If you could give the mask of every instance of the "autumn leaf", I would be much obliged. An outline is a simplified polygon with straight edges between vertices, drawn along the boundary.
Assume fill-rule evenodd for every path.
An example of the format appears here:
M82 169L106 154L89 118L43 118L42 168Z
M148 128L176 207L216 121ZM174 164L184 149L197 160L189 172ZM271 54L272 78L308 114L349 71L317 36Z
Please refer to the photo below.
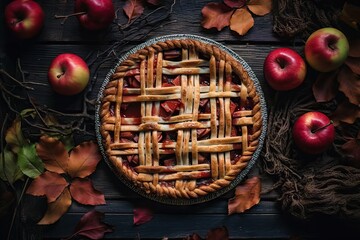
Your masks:
M105 198L103 194L99 191L94 188L92 183L90 179L85 179L77 178L75 179L74 179L70 186L70 191L73 198L73 199L82 204L87 205L98 205L105 204Z
M104 217L104 213L93 210L84 214L76 226L74 232L74 234L68 238L66 239L72 239L76 236L83 236L93 240L102 239L104 238L105 233L111 232L113 231L113 227L112 226L102 222L102 220Z
M219 227L208 230L210 231L207 234L206 240L225 240L229 239L229 234L227 229L224 225L223 227Z
M143 5L142 0L127 0L127 1L124 6L123 9L125 13L128 18L129 22L134 19L138 17L143 13L144 9Z
M140 225L145 223L149 221L153 218L153 214L151 210L147 208L141 207L137 207L139 208L134 208L133 212L134 212L133 220L133 224L136 225Z
M96 169L97 165L101 159L101 156L99 152L98 145L91 141L87 141L89 142L84 142L73 148L70 154L68 165L67 173L72 177L78 177L83 178L88 176L93 173Z
M344 144L342 145L341 149L344 154L349 160L349 164L355 167L360 168L360 132L359 130L358 136L349 140Z
M155 6L160 4L161 0L146 0L146 2L150 4L155 5Z
M243 7L246 3L247 0L225 0L223 1L228 7L235 8L239 8Z
M36 146L36 150L37 154L43 161L46 169L50 171L55 172L59 174L65 173L67 169L69 156L67 151L63 143L55 138L46 136L42 136L39 142Z
M351 57L360 57L360 39L356 37L350 37L352 38L348 38L349 44L349 51L348 56Z
M339 19L348 25L356 30L360 30L359 28L360 18L360 6L355 5L346 1L343 6L343 8L340 14Z
M42 219L37 223L40 225L45 225L52 224L59 220L61 216L66 213L72 202L70 193L68 189L69 188L65 188L63 192L61 194L57 199L57 200L48 204L48 207L46 212Z
M341 121L342 122L350 124L353 124L357 118L360 118L360 107L357 106L351 103L347 100L344 100L338 105L336 109L331 116L331 118L333 121L335 126L339 125Z
M254 24L254 20L250 13L247 9L243 8L242 8L235 10L235 11L230 20L230 29L236 32L240 35L244 35L248 32L250 28L252 28Z
M5 136L5 140L8 145L12 147L11 148L14 153L18 153L19 149L23 146L28 144L27 140L24 137L22 133L21 124L21 120L20 118L16 118L13 122L11 126L7 129Z
M17 157L18 164L22 172L27 176L31 178L35 178L41 174L44 170L44 165L40 158L37 156L35 148L35 144L31 144L33 145L29 145L21 147L18 153L18 159Z
M346 66L343 66L340 71L338 75L339 89L341 91L347 96L350 102L358 106L360 106L360 79L359 75L356 74L351 71L351 69Z
M236 187L235 194L234 198L230 199L228 202L228 214L230 215L236 213L242 213L260 202L261 182L259 177L256 176L249 179L248 179L242 184Z
M254 14L259 16L263 16L271 12L272 6L272 0L249 0L247 4L247 8Z
M337 72L331 72L327 73L319 73L319 74L315 82L312 87L313 94L317 102L326 102L330 101L335 98L336 95L338 91L338 82L336 81L337 77Z
M12 184L23 177L24 175L21 170L17 162L17 158L15 154L7 148L6 147L2 153L0 153L0 178L4 181L6 181Z
M54 202L60 195L68 185L67 181L60 175L49 171L46 171L34 180L32 182L25 193L30 194L34 196L46 196L47 198L48 203Z
M229 26L231 15L233 14L234 10L223 3L218 3L213 2L206 4L202 9L202 13L203 19L201 24L204 28L208 29L215 28L219 31L223 29L224 27Z
M345 63L351 70L354 74L360 75L360 57L354 58L356 57L348 57L345 62Z

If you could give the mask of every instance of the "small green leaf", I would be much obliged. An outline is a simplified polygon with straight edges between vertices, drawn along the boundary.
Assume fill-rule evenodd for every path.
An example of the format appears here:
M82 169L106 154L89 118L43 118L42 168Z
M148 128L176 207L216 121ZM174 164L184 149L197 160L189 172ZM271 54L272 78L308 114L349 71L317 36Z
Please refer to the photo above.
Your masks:
M14 153L7 148L5 148L3 153L1 153L0 158L0 178L5 181L9 182L11 184L20 179L24 176L20 169L20 167L18 166L16 157Z
M35 178L41 174L44 170L44 164L41 159L37 156L35 146L35 144L31 144L20 148L18 155L18 161L21 171L27 176L33 178Z
M31 109L26 109L22 110L20 114L22 117L26 117L31 116L33 118L35 118L36 114L36 113L35 109L33 109L29 108Z

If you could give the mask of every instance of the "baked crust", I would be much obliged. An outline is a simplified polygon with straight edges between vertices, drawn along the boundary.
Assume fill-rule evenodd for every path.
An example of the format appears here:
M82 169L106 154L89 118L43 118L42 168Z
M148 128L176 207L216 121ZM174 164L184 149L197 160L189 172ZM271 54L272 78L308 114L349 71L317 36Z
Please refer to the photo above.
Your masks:
M229 185L247 165L258 146L262 127L262 121L260 100L253 82L241 64L230 55L213 45L192 39L179 39L155 43L142 49L131 55L118 66L105 88L100 108L100 132L103 138L103 143L108 159L117 171L136 186L148 193L174 198L197 198L219 190ZM181 102L178 114L166 118L159 115L160 102L177 100ZM134 117L122 116L122 105L130 103L140 103L140 116ZM179 86L162 87L163 76L180 76L181 82ZM174 49L181 50L181 61L166 60L163 54ZM124 87L126 78L134 74L139 76L139 87L132 88ZM162 132L176 132L176 139L172 141L158 141ZM210 113L199 113L198 109L202 99L209 99ZM247 105L248 109L242 109L231 112L231 99L237 99L240 105ZM169 154L175 157L175 164L169 165L161 164L161 157ZM121 133L136 133L138 137L137 141L123 141ZM198 139L198 130L210 129L208 139ZM209 75L209 86L202 86L199 79L200 75ZM138 162L130 165L126 157L134 155L138 156ZM207 154L211 157L205 162L199 162L199 157L201 153ZM238 151L236 159L232 159L230 152ZM233 137L232 130L234 126L240 131ZM233 80L234 76L241 81L235 85Z

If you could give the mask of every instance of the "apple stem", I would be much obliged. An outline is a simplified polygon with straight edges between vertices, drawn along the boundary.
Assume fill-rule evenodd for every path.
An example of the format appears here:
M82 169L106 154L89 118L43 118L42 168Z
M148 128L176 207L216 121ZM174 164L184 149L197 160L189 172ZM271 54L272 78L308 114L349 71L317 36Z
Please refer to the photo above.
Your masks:
M54 17L57 19L63 18L63 21L62 19L61 24L62 26L69 17L81 15L86 14L86 12L78 12L76 13L75 13L67 15L55 15Z
M311 130L312 133L315 133L329 126L329 125L333 124L333 122L331 119L330 122L327 124L321 127L314 130Z

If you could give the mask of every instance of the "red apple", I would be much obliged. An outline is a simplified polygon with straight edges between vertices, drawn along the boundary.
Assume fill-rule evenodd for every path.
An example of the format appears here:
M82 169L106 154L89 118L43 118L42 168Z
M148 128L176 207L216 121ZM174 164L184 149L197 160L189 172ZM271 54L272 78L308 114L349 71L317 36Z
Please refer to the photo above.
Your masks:
M331 146L334 140L335 136L335 130L333 125L330 119L323 113L313 111L315 112L308 112L299 117L296 121L293 127L293 138L296 145L299 149L308 154L318 154L323 152Z
M304 81L306 74L306 65L304 61L300 55L295 51L289 48L277 48L269 53L264 62L264 76L267 81L272 88L279 91L284 91L293 89L297 87Z
M48 75L49 82L52 87L54 91L62 95L74 95L82 92L87 85L89 81L90 72L88 67L84 60L80 57L74 54L70 53L63 53L54 58L51 63L49 68Z
M23 39L28 39L33 37L39 33L43 26L44 22L44 12L39 4L31 0L17 0L11 2L6 6L5 11L5 21L7 26L16 37Z
M329 72L334 70L341 66L347 58L349 50L349 44L347 39L345 35L339 30L334 28L329 27L327 28L323 28L316 31L310 35L305 44L305 57L310 66L316 70L322 72Z
M115 13L114 6L112 0L76 0L75 5L75 13L79 13L83 12L85 13L77 15L78 20L83 27L89 30L100 30L105 28L109 26L114 19Z

